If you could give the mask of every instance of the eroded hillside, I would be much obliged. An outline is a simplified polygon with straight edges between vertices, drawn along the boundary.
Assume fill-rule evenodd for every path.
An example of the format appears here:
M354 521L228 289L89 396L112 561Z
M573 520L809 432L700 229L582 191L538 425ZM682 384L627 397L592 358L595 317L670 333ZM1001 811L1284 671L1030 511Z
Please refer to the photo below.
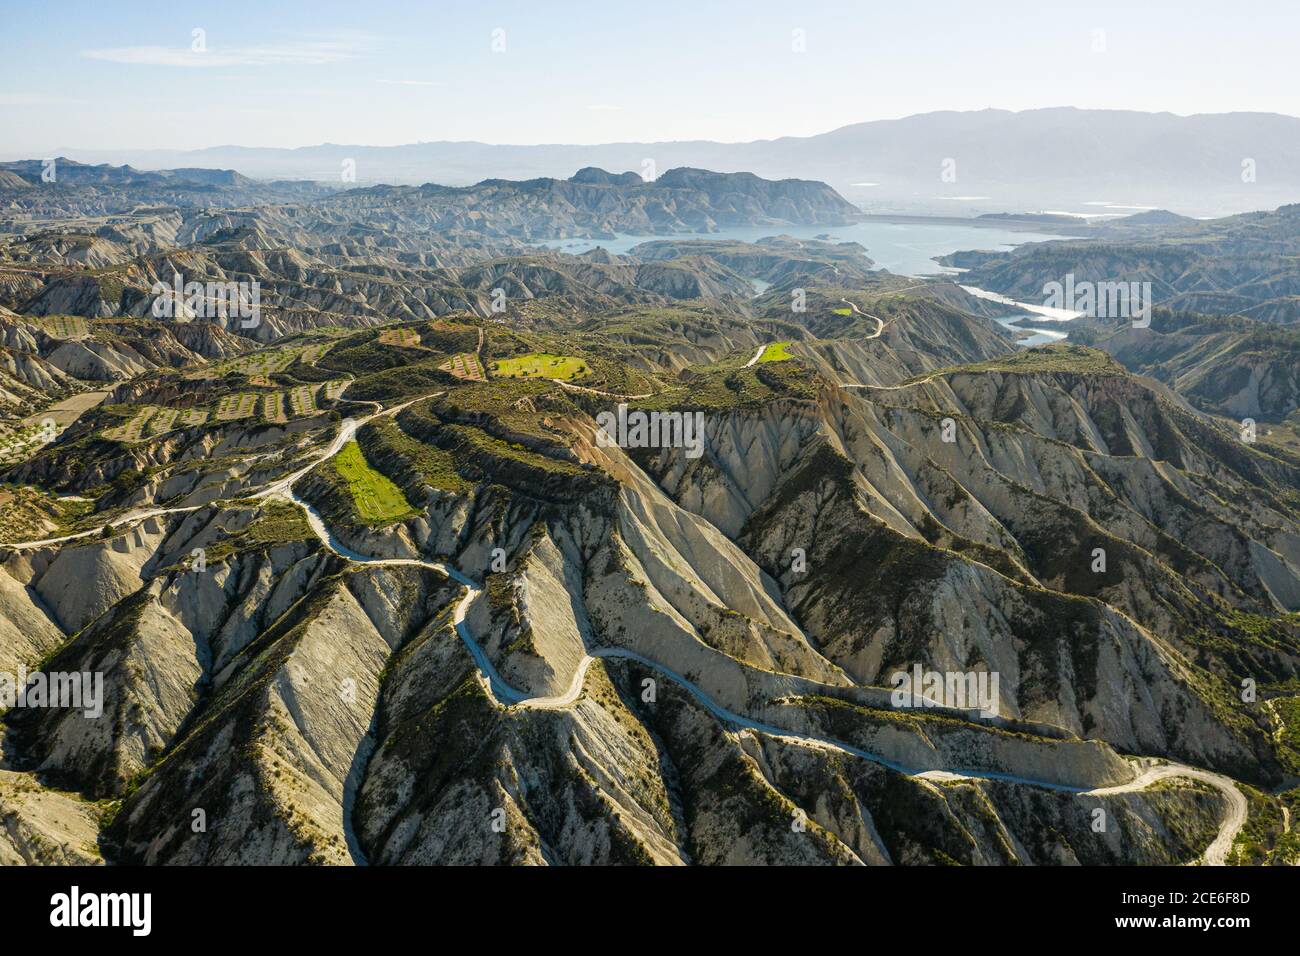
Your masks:
M564 202L618 216L642 215L659 194L587 172L569 183L344 193L291 216L282 205L223 213L182 210L151 238L27 239L21 262L10 247L0 370L9 440L0 490L0 671L90 675L103 685L77 708L23 704L5 712L0 859L29 862L232 863L1058 864L1292 862L1300 628L1300 454L1283 442L1244 440L1233 399L1155 346L1140 361L1115 341L1024 350L958 285L876 272L862 247L825 241L653 242L627 256L519 251L514 236L472 229L474 205L495 190L509 215ZM152 284L180 267L201 278L265 281L265 322L249 331L229 316L154 316ZM666 184L717 210L778 220L804 215L786 201L830 203L818 190L751 190L685 173ZM962 675L982 696L955 700L942 685L899 701L897 674ZM440 236L357 227L381 200ZM1294 412L1292 391L1268 389L1274 412ZM240 217L210 231L197 218Z

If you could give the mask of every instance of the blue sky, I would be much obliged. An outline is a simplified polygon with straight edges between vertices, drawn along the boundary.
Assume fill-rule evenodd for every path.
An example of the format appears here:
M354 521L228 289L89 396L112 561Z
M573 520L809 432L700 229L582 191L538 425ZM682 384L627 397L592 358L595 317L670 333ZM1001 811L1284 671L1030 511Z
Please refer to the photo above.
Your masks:
M1300 110L1300 78L1293 66L1300 27L1300 4L1287 0L1239 4L1196 2L1097 3L921 0L917 2L619 2L393 2L386 0L287 2L0 2L0 152L44 155L58 148L194 148L213 145L296 146L325 142L382 145L449 139L507 143L645 141L700 138L730 141L812 134L854 122L942 109L1025 108L1060 105L1193 112ZM492 50L493 30L504 30L505 52ZM191 51L195 29L203 29L204 52Z

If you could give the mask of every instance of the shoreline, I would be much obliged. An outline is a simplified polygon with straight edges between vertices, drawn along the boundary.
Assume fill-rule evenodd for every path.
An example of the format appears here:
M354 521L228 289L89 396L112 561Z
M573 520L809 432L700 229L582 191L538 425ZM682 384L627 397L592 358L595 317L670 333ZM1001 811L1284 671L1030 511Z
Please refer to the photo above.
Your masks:
M984 219L975 217L933 216L902 214L864 214L864 221L882 222L899 224L952 225L1023 232L1059 234L1077 231L1080 237L1094 234L1094 228L1090 224L1062 222L1047 222L1030 219Z

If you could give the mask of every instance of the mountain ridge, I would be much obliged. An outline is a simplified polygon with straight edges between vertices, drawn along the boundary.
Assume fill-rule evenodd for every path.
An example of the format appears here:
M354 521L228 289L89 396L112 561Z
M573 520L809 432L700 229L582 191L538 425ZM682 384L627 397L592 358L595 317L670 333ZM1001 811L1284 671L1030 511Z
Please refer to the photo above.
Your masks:
M333 178L344 159L352 159L364 181L421 182L436 179L463 185L487 175L516 179L561 175L590 164L615 169L638 169L647 157L661 167L692 165L727 171L748 170L768 178L806 176L822 180L874 211L1018 211L1107 202L1163 206L1188 215L1223 215L1292 202L1300 197L1300 118L1267 112L1182 114L1052 107L1029 110L940 111L852 124L811 136L724 143L697 140L642 143L502 145L467 141L435 141L383 147L329 144L282 149L266 147L211 147L190 152L152 151L99 153L70 149L72 155L127 158L146 166L195 165L184 156L235 168L248 175ZM1258 174L1249 184L1241 179L1244 160L1251 159ZM954 181L941 179L943 160L956 160ZM961 198L987 195L979 204Z

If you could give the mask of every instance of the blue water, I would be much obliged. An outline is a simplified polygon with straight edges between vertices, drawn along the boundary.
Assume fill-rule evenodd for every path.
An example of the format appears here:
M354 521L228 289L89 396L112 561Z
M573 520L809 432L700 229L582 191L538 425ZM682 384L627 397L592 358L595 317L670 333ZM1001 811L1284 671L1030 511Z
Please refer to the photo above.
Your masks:
M992 320L1002 325L1014 333L1029 331L1034 333L1027 338L1019 340L1018 345L1026 348L1062 340L1068 335L1068 329L1060 331L1036 329L1025 330L1013 324L1024 315L1013 315L1003 317L996 317Z
M624 254L639 243L661 239L685 240L689 239L755 241L769 236L786 235L802 239L811 239L826 235L833 241L855 241L863 245L876 267L901 275L932 275L947 271L933 261L933 257L970 249L989 249L1004 250L1028 242L1065 239L1070 237L1031 232L940 223L928 224L871 221L839 228L823 226L739 227L706 234L677 234L669 236L621 236L611 240L561 239L544 242L539 245L577 255L598 247L616 254Z

